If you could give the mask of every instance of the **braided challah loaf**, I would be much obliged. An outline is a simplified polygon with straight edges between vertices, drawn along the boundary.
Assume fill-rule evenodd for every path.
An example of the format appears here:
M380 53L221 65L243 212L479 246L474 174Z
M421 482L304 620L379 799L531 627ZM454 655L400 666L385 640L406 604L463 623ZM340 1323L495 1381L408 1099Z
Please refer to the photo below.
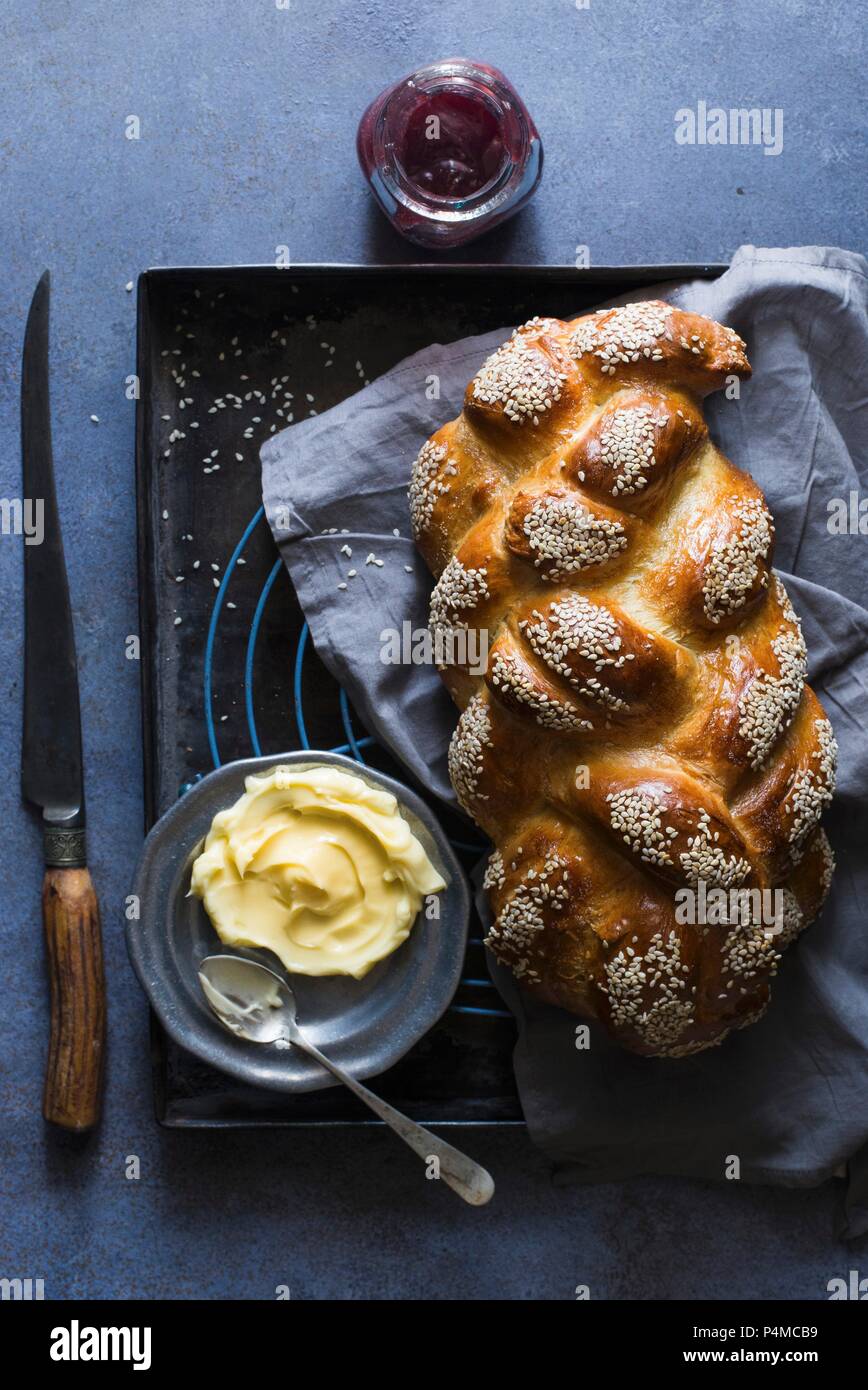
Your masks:
M414 467L409 500L418 547L437 579L431 602L431 629L443 644L473 628L489 639L485 675L454 661L440 669L461 714L450 748L449 772L461 805L496 844L485 878L495 918L488 944L535 996L604 1023L622 1045L645 1055L681 1056L713 1045L762 1014L782 950L818 912L829 887L834 860L818 819L832 796L836 747L830 724L805 679L805 649L797 617L771 565L774 526L759 487L720 453L709 438L699 402L706 394L750 373L743 342L732 330L657 300L591 314L570 323L534 318L489 358L467 389L463 413L425 443ZM742 905L721 923L723 901ZM777 919L756 910L772 898Z

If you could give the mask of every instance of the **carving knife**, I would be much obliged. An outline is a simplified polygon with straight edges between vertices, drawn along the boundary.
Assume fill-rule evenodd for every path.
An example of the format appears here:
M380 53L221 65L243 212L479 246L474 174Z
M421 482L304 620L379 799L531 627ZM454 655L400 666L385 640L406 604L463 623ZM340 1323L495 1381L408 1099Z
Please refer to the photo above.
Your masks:
M49 398L49 323L50 275L46 270L36 288L28 316L22 361L21 420L24 503L43 524L30 527L24 546L25 635L22 795L42 812L45 873L41 897L51 998L50 1037L43 1098L44 1119L71 1130L84 1131L95 1125L100 1115L105 1041L106 1008L99 907L87 865L79 695L75 643L54 478Z

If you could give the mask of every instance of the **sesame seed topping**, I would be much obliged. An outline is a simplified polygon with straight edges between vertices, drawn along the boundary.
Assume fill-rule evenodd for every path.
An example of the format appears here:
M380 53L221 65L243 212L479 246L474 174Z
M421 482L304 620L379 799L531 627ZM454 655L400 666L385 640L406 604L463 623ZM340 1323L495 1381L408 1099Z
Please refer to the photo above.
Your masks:
M623 527L618 521L598 516L570 497L538 497L525 517L523 529L534 555L534 565L542 570L543 577L553 583L564 576L605 562L626 548L627 540Z
M769 934L767 927L749 920L737 920L730 928L724 942L721 955L723 976L732 984L736 976L744 981L753 980L760 974L775 976L781 957L779 949L780 936Z
M613 375L621 365L635 363L642 359L660 361L663 355L658 342L666 330L670 307L660 302L651 301L621 307L611 311L598 311L578 324L568 339L569 352L578 360L585 354L592 354L601 360L603 374Z
M822 858L821 881L821 890L822 900L826 898L830 889L835 869L835 856L825 831L821 829L818 833L820 851Z
M663 799L647 791L627 788L607 795L611 826L632 851L638 853L641 859L653 865L675 867L673 844L679 833L676 827L666 822ZM752 868L748 860L735 854L730 855L716 842L719 832L712 832L710 813L700 807L694 832L687 836L687 848L678 853L678 862L688 883L697 887L702 881L710 886L727 888L739 886L748 876Z
M491 747L491 724L489 710L482 696L474 695L461 715L451 740L448 755L448 768L451 781L460 805L471 816L473 799L487 800L477 791L478 781L483 771L485 747Z
M835 786L838 748L830 721L826 718L820 718L813 721L819 745L811 754L811 760L818 763L817 769L807 768L799 773L789 794L794 811L794 820L788 839L800 849L808 835L815 827L824 811L831 802Z
M458 615L472 610L483 600L489 596L486 568L465 567L457 557L453 556L442 573L431 595L429 617L429 625L434 633L443 635L467 628L468 623Z
M777 677L764 669L758 672L739 701L739 733L748 745L749 760L752 768L760 769L780 735L789 724L801 699L807 668L807 653L798 620L792 615L796 625L793 629L782 627L770 645L778 661L779 673Z
M646 792L628 789L607 795L611 826L632 851L639 853L641 859L648 863L658 866L675 864L667 848L667 837L662 822L662 802Z
M792 890L788 888L782 889L783 907L781 929L775 939L776 945L781 952L791 944L800 934L807 924L805 916Z
M496 849L490 857L483 878L483 887L490 890L495 887L503 888L505 881L505 869L502 854Z
M713 552L705 569L702 588L705 614L715 624L742 606L755 586L762 564L766 560L773 541L774 528L771 516L761 498L740 499L735 495L727 499L726 508L737 521L737 532ZM768 583L766 574L762 583Z
M692 886L697 886L702 882L710 886L726 888L738 887L750 875L751 865L748 860L735 854L727 855L724 849L715 843L716 835L711 829L711 817L703 808L699 813L698 823L694 834L688 837L687 850L679 854L679 862L687 880Z
M644 956L621 949L607 958L604 965L604 980L596 983L609 999L612 1025L616 1028L628 1027L636 1031L644 1043L661 1055L668 1055L678 1039L694 1020L693 998L684 997L688 987L687 972L681 958L681 943L675 931L654 933Z
M567 379L541 351L530 346L519 337L514 336L487 360L473 382L473 398L484 403L502 405L506 417L514 423L522 424L529 419L535 425L539 425L539 417L552 407L562 394L562 383Z
M655 431L668 423L668 415L656 415L648 405L639 405L615 410L600 433L601 460L613 473L613 484L611 491L614 496L631 495L643 490L649 483L648 475L657 465Z
M442 466L447 457L447 447L429 440L421 449L413 466L409 491L409 505L413 532L417 541L429 526L437 498L450 490L440 477Z
M522 669L515 655L496 652L490 667L490 672L492 684L510 695L521 705L527 708L540 726L561 731L575 732L593 730L593 724L583 716L572 702L562 701L550 695L532 680Z
M579 693L611 710L623 710L628 708L627 702L594 677L583 679L576 676L571 668L570 659L573 653L592 664L596 673L608 668L621 669L633 656L622 651L622 639L618 622L609 609L602 605L591 603L584 595L572 594L551 604L545 614L534 608L532 616L537 621L520 623L521 630L536 654L551 669L568 681Z
M539 973L531 966L529 957L545 929L547 912L561 912L569 900L568 873L566 861L555 852L551 852L540 870L528 869L524 878L510 896L505 906L492 925L486 943L499 959L506 960L517 979L539 980Z

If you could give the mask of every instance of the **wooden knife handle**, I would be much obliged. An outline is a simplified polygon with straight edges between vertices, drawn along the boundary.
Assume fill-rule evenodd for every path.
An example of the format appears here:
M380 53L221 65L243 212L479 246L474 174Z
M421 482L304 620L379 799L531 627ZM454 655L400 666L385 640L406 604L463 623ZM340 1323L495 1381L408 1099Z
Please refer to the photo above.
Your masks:
M106 1020L106 1000L99 907L91 877L87 868L46 868L43 886L42 905L51 996L50 1040L43 1099L43 1118L69 1130L82 1131L92 1128L100 1120Z

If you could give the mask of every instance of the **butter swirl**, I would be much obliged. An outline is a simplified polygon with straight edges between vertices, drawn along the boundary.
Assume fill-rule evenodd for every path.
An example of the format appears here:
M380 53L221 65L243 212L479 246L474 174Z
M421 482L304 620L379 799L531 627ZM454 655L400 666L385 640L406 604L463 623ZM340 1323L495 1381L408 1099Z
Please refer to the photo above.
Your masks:
M304 768L278 766L265 775L246 778L244 794L232 806L216 815L202 850L192 866L191 892L202 900L216 932L225 944L268 948L277 955L289 972L315 976L340 974L360 978L404 942L426 897L447 886L400 812L396 797L335 766L323 765Z

